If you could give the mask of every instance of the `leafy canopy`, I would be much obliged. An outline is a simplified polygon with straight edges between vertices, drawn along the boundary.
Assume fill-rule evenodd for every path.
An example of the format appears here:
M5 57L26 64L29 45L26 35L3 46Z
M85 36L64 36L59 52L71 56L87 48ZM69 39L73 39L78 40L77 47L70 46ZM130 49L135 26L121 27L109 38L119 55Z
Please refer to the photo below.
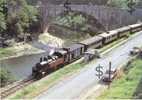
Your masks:
M6 18L5 20L6 14L5 10L6 8L5 9L6 4L5 0L0 0L0 33L6 29Z
M37 10L34 6L28 5L26 1L24 0L7 0L8 6L8 13L7 22L9 26L8 28L10 28L9 30L14 33L18 33L16 34L21 33L27 32L29 31L29 27L33 24L32 23L37 21L37 14L38 14Z

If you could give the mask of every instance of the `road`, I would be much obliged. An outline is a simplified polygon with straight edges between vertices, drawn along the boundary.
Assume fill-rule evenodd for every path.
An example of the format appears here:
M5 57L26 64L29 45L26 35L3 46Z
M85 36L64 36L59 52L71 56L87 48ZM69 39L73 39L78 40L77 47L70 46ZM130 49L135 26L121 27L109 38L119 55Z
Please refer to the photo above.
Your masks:
M142 32L139 32L141 33L137 35L128 41L124 44L114 49L106 54L100 59L97 60L93 63L91 63L85 66L87 67L83 69L82 68L81 72L74 75L73 75L67 79L64 80L56 84L52 87L50 88L42 94L35 98L38 99L72 99L76 99L84 92L88 89L92 87L98 83L99 79L97 78L95 69L99 64L103 66L104 66L103 71L106 71L107 67L108 69L109 61L113 62L112 63L112 67L114 68L119 66L128 61L131 57L129 55L129 51L135 46L142 46Z

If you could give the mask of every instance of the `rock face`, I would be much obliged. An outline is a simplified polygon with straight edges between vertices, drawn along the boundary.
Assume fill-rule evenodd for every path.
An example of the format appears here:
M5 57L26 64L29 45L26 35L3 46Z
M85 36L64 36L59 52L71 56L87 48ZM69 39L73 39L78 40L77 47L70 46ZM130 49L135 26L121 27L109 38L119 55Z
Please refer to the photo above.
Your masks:
M66 2L67 1L71 4L79 5L82 4L80 5L84 4L87 5L85 4L99 5L106 5L113 6L111 5L116 6L120 6L121 7L123 6L119 4L124 4L125 5L127 1L128 0L38 0L39 3L39 1L42 2L44 4L48 4L48 3L56 5L60 5ZM136 4L135 7L140 8L142 8L142 1L140 0L135 0ZM30 0L30 2L33 2L35 4L36 1L34 0Z
M68 0L69 3L70 2L72 4L89 4L90 3L96 5L103 5L107 4L108 0ZM67 0L47 0L49 1L45 0L39 0L45 3L48 3L46 2L53 4L61 4L67 1Z
M133 24L139 21L142 21L142 9L137 9L131 14L125 9L116 8L112 7L103 6L91 5L72 5L74 4L70 5L70 7L73 11L77 11L82 12L87 14L85 15L89 15L92 16L98 20L98 22L99 22L109 30L113 29L130 24ZM42 22L46 24L42 24L46 26L49 21L51 21L51 18L54 18L59 16L59 14L65 11L65 7L64 9L63 5L44 5L46 6L42 8L43 16L44 16L43 19L44 21Z
M128 6L127 3L128 2L131 0L127 1L129 0L108 0L107 4L111 6L119 7L124 8L127 6ZM142 8L142 1L140 0L133 0L134 4L135 2L134 7L137 8Z
M128 9L121 9L120 10L121 6L125 6L123 5L127 6L126 2L124 2L125 0L40 0L36 3L38 3L40 9L43 22L42 23L43 32L47 32L49 28L49 24L50 24L52 19L56 17L61 13L63 13L66 9L65 5L63 4L67 1L69 5L68 5L71 10L78 11L85 13L88 15L90 15L97 19L107 30L115 29L116 28L130 24L133 24L140 20L142 20L142 11L141 9L137 9L133 12L132 16L127 10ZM141 0L137 0L136 5L136 7L142 7L141 4L142 1ZM116 6L112 6L111 4L116 4ZM117 7L117 5L120 6L120 7L116 8L113 7ZM111 7L108 7L110 5ZM94 29L96 30L95 27ZM106 6L107 4L108 6Z
M140 0L138 0L137 4L136 2L136 7L141 8L142 8L142 1Z

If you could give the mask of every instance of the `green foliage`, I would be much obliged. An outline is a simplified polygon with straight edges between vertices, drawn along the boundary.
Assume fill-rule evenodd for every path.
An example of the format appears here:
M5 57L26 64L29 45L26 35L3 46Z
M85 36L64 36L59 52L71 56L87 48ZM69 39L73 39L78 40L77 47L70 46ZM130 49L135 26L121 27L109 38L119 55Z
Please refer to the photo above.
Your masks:
M131 0L108 0L108 5L115 7L120 7L121 8L128 9L129 11L130 7L129 9L130 5L134 7L140 7L141 9L142 5L142 1L140 0L133 0L131 5L130 1L131 3Z
M27 2L28 3L32 5L36 5L36 3L40 0L26 0Z
M5 0L0 0L0 33L4 31L5 29L6 31L6 18L5 20L6 15L5 8L6 10L5 6L6 6Z
M74 31L87 33L91 33L92 31L91 32L90 27L92 27L91 23L89 22L89 18L88 18L83 14L79 12L69 12L71 13L61 15L57 17L54 23L61 26L68 28Z
M81 25L85 23L85 18L81 15L79 15L73 18L73 23L75 23L77 25Z
M117 99L115 98L119 99L123 98L124 99L139 98L139 97L138 93L139 94L142 93L137 91L140 91L142 89L141 84L142 78L141 74L142 76L142 69L141 71L142 65L142 60L140 59L135 59L129 66L132 68L127 70L129 70L128 73L125 74L121 79L117 80L116 80L113 82L109 91L108 90L98 98L101 99L115 99L113 98ZM137 94L135 94L136 92Z
M136 7L142 8L142 0L137 0L136 5Z
M4 48L0 48L0 59L4 57L11 56L12 56L16 54L14 53L15 49Z
M9 71L5 70L7 69L0 68L0 78L1 82L0 83L0 87L2 87L9 83L10 82L14 81L13 80L13 79Z
M109 0L108 3L110 5L114 7L115 7L126 8L124 9L129 8L127 6L128 0Z
M60 25L64 25L65 26L70 27L83 26L85 24L86 20L84 17L85 16L80 15L82 14L74 15L74 13L69 13L71 14L68 14L64 16L60 16L56 18L56 23Z
M29 32L30 25L31 26L33 26L31 25L39 20L37 18L38 14L37 9L30 5L29 6L25 0L7 0L8 6L8 15L7 17L8 29L10 33L13 33L17 34L22 33Z
M97 32L99 32L99 30L105 30L105 27L95 18L91 15L89 15L83 12L77 11L72 11L68 13L62 13L56 17L56 19L54 23L55 24L60 26L61 27L69 29L72 31L79 32L77 33L82 33L86 34L84 33L90 33L88 34L92 36L96 35Z
M0 32L4 31L6 29L6 25L4 16L1 12L0 15Z

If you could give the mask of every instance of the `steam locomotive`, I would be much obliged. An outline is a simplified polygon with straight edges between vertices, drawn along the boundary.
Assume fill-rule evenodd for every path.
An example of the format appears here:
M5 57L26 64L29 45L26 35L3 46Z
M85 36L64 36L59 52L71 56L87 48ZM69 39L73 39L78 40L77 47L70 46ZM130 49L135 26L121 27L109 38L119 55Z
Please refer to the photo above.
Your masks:
M89 48L93 46L93 48L98 48L103 46L113 41L121 38L125 36L127 36L128 33L132 33L137 32L142 30L142 23L140 23L136 24L127 26L114 30L108 31L110 32L105 32L96 36L90 38L85 40L78 43L73 44L67 47L65 47L59 50L56 50L52 56L48 56L40 59L40 62L35 65L32 69L32 74L34 78L39 79L56 70L63 67L65 65L75 61L76 60L82 57L87 50Z

